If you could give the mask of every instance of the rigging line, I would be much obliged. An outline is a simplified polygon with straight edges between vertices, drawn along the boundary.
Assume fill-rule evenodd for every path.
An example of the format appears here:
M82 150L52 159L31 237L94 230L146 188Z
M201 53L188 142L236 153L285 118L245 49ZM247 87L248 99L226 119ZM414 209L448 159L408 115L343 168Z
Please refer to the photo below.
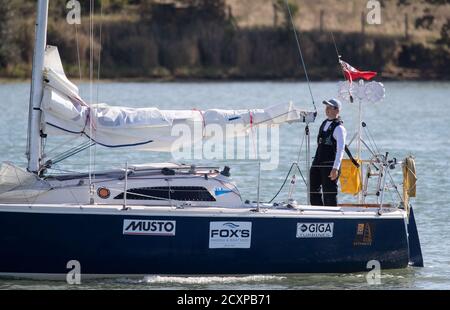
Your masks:
M81 206L82 205L78 199L77 200L76 194L75 196L71 188L70 187L66 189L70 190L69 191L71 195L77 204Z
M97 88L96 92L97 94L97 98L96 102L98 105L99 101L99 87L101 68L101 61L102 45L102 41L103 11L103 2L104 1L100 0L100 16L99 37L99 45L98 58L97 79ZM93 167L94 172L94 180L95 180L96 160L97 148L97 144L95 144L94 147L94 164L93 162L94 168Z
M393 186L396 192L399 197L400 201L403 201L403 198L398 189L398 187L390 171L388 170L387 169L387 174L389 175L391 182L391 183Z
M364 141L366 140L361 139L362 144L366 147L367 150L371 153L373 157L374 157L378 156L376 155L374 150L371 148L374 146L370 145L370 146ZM370 144L370 139L369 142Z
M264 123L271 121L279 117L281 117L289 114L294 112L295 111L302 111L298 109L292 109L294 110L284 112L280 114L273 116L267 119L263 120L259 122L252 122L253 126L257 126ZM293 120L291 121L296 121L294 120Z
M307 183L301 170L298 164L296 164L296 166L302 178L305 185L306 187L307 185Z
M279 195L286 184L287 180L288 180L294 166L296 166L306 186L306 184L307 184L305 179L298 165L299 164L293 163L292 164L281 186L277 193L275 195L268 203L272 203L275 198Z
M387 186L386 184L386 190L390 195L392 203L396 203L396 199L395 199L393 194L391 190L390 190L393 186L394 190L396 186L395 185L394 183L393 185L391 181Z
M81 147L74 149L70 152L66 153L54 158L47 161L46 161L45 165L48 166L53 164L58 163L72 156L81 152L91 146L89 145Z
M367 129L364 129L364 130L368 137L368 143L370 144L370 148L365 142L366 141L361 139L363 144L366 146L370 153L371 152L375 157L375 153L376 151L379 155L380 153L376 146L373 142L368 132L367 133Z
M97 83L98 83L100 81L101 71L101 64L102 44L102 34L103 22L102 24L103 18L103 4L102 6L103 1L101 0L100 3L100 16L99 35L99 44L98 59L97 78ZM99 85L97 84L97 99L97 104L99 101Z
M381 152L380 151L372 139L371 140L369 136L369 140L370 146L371 146L373 150L372 152L376 152L379 155L381 155Z
M254 137L256 136L256 135L254 131L253 117L253 113L249 110L249 120L250 130L249 139L251 139L253 148L253 152L255 156L255 159L258 159L258 151L256 147L256 143L255 139L258 139Z
M302 151L302 150L306 135L306 131L304 131L304 135L303 133L302 138L300 146L298 152L297 160L295 164L306 186L307 187L308 187L307 183L300 168L299 164Z
M273 198L267 203L272 203L275 198L280 194L286 183L292 170L294 166L294 163L293 163L290 168L280 188Z
M61 130L65 132L76 134L82 134L94 142L102 146L113 148L125 147L138 146L146 144L152 143L155 141L153 140L145 141L141 142L137 142L132 144L112 145L108 145L104 143L101 143L95 140L91 137L85 132L73 132L71 131L47 122L46 124L53 127Z
M146 177L136 176L136 177L129 175L130 179L132 177L136 180L142 181L149 180L155 181L156 180L167 180L167 177L160 176L150 177L152 176ZM103 175L106 175L104 180L98 180L94 182L96 184L100 184L108 182L115 180L123 180L124 178L122 174L121 178L114 177L110 177L106 174L108 173L103 173ZM189 179L198 180L199 178L197 177L180 175L180 176L170 178L172 181L184 179L183 180ZM239 195L238 191L235 193ZM225 183L220 183L223 184Z
M81 136L71 137L65 141L57 145L49 151L45 152L48 154L51 154L58 149L59 149L64 146L78 139L83 136L79 135Z
M337 56L338 56L338 59L342 58L341 57L341 56L338 50L336 42L334 36L333 31L330 30L331 35L332 37L332 41L333 41Z
M339 52L338 49L335 39L334 34L332 30L330 30L330 32L332 39L336 52L338 59L338 63L342 73L345 82L346 80L347 82L347 77L346 77L344 69L341 63L341 57L342 57ZM350 102L353 103L353 98L351 86L352 86L351 78L349 82L349 87L348 91Z
M373 136L369 129L366 126L367 130L368 134L369 132L370 138L372 141L377 151L377 152L381 154L381 152L377 145Z
M300 161L300 158L302 151L303 144L305 139L306 133L306 132L302 135L302 139L298 153L297 161L297 165Z
M292 26L294 32L297 45L300 56L307 82L308 87L312 101L313 107L314 105L315 112L317 112L317 109L315 103L314 97L311 89L309 76L307 70L302 51L300 42L295 25L290 7L288 1L289 0L285 0L285 2L289 15Z
M82 79L81 60L80 55L79 43L78 30L77 23L74 23L75 31L76 42L77 52L78 67L79 71L79 82L81 85Z
M372 140L374 147L375 145L375 149L380 155L381 153L376 143L375 142L375 141L372 134L371 133L368 127L367 128L367 124L364 128L365 128L366 132L369 137L369 140Z
M389 189L387 190L391 197L391 199L392 203L396 203L396 201L392 192L393 191L390 191Z
M90 140L88 144L83 144L74 149L70 150L71 151L66 153L68 154L62 154L52 160L51 161L52 164L56 164L79 153L97 144L94 142L90 142Z
M372 152L372 154L375 154L375 152L378 152L378 154L380 153L378 149L371 138L370 133L368 131L366 126L364 126L364 131L368 138L368 143L369 141L370 147L374 150L370 150L370 149L368 150ZM366 146L367 148L367 145Z
M86 144L84 143L80 145L79 145L64 152L53 157L52 161L56 161L62 158L64 158L69 155L73 153L73 152L77 152L80 148L81 149L85 148Z
M74 174L75 173L80 173L79 171L64 169L52 167L50 168L48 168L48 170L52 170L62 172L63 176L64 175L68 173ZM58 166L57 164L56 166ZM51 176L53 176L52 174Z
M94 0L90 0L90 29L89 27L90 33L90 48L89 81L89 88L90 104L91 108L93 104L93 58L94 50L93 52L94 44L94 20L93 22L94 16ZM92 149L89 149L89 185L91 189L92 182ZM92 140L92 115L89 119L89 136ZM90 195L92 194L90 189Z
M338 59L338 63L341 69L342 74L344 78L344 80L347 80L343 69L341 65L340 66L341 57L342 57L339 52L338 49L335 39L333 31L330 30L330 32L335 49Z

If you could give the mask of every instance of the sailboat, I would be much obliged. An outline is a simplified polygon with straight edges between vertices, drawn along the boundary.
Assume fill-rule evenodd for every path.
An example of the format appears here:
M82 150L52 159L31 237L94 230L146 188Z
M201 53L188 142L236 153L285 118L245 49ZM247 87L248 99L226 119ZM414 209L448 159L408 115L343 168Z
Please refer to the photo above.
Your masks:
M213 124L221 128L233 123L244 128L235 135L245 135L251 127L259 124L278 125L295 122L304 124L306 132L318 113L296 108L292 103L276 105L265 109L231 110L161 110L155 107L138 109L86 103L81 97L77 86L66 77L57 47L46 45L48 0L39 0L29 116L27 170L10 163L2 163L0 174L0 276L26 278L65 279L72 262L78 262L82 278L157 275L238 275L261 274L335 273L367 271L369 262L378 261L382 269L424 266L413 209L406 197L397 204L384 203L382 198L371 204L362 200L357 203L334 206L314 206L296 203L293 199L274 203L252 202L244 200L231 176L229 167L208 167L175 163L154 163L142 165L127 165L123 168L94 172L95 179L85 173L51 175L47 172L56 161L45 157L43 142L49 135L85 135L86 145L74 150L74 154L95 144L105 147L121 147L136 150L169 151L177 139L170 133L175 125L182 125L189 128ZM389 169L402 163L378 156L362 162L362 166L372 166L383 173L379 173L380 180L385 180ZM385 184L379 181L378 193L384 193ZM198 139L208 138L206 133ZM310 158L309 149L305 158Z

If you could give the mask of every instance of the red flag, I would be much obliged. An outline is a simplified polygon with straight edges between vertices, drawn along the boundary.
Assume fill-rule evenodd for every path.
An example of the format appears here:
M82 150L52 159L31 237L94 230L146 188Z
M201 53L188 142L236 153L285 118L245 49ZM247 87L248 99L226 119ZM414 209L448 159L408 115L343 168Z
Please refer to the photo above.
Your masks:
M369 71L360 71L356 69L347 63L341 60L340 59L340 63L342 67L342 69L347 80L351 82L356 79L360 79L361 78L366 80L370 80L377 75L377 72Z

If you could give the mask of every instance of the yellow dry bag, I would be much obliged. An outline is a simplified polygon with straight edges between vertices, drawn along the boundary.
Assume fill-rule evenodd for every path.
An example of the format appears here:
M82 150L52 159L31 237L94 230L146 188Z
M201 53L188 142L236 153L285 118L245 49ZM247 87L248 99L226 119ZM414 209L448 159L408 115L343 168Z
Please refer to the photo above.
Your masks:
M341 165L341 174L340 176L341 192L344 193L355 195L361 191L362 187L360 168L356 167L350 159L343 159ZM356 160L361 167L362 160L357 159Z

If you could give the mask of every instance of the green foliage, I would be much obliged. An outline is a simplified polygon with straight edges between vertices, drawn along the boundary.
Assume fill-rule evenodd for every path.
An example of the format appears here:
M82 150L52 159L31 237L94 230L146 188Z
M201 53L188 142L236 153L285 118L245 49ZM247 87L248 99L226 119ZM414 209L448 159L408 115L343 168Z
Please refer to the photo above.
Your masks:
M433 15L428 14L416 19L415 22L415 28L418 29L422 28L423 29L431 30L434 20L435 19Z
M103 0L102 2L101 0L101 5L103 8L104 13L110 13L108 12L114 13L119 12L125 8L129 3L129 1L127 0Z
M440 44L444 44L450 47L450 18L448 18L446 24L443 25L441 29L441 37L439 41L437 42Z
M291 16L292 14L292 19L295 20L295 18L299 11L299 9L298 5L289 0L276 0L274 3L274 7L276 11L280 12L283 16L284 18L283 27L289 30L292 26L291 20Z
M273 0L275 10L283 19L279 27L255 28L235 28L227 13L225 0L175 0L171 3L148 0L95 0L95 13L99 14L101 4L104 15L102 27L102 78L149 78L172 79L206 78L263 79L304 78L304 73L298 69L298 57L285 0ZM448 71L450 56L447 48L450 44L450 19L441 29L440 45L435 48L420 43L416 44L402 42L396 37L385 35L363 35L356 33L334 32L339 51L355 65L378 71L390 66L433 72L440 72L441 76L450 78ZM19 77L29 77L32 58L34 35L34 22L36 10L36 0L0 1L0 76ZM329 34L316 31L302 31L301 36L304 56L312 79L341 78L336 62L335 50ZM67 74L78 78L78 60L74 27L65 22L67 0L50 0L48 43L59 47ZM89 13L89 0L81 0L83 21L78 30L82 75L88 77L89 51L89 26L86 19ZM425 12L423 18L417 20L417 27L426 29L435 25L430 12ZM299 8L293 0L289 0L288 4L294 19L298 16ZM98 22L95 31L95 62L98 55ZM398 0L405 6L410 0ZM128 14L134 14L132 18L121 18Z
M433 5L441 5L450 4L450 0L425 0L425 2Z
M140 14L142 19L146 21L152 20L157 22L174 23L182 24L200 20L205 21L215 21L219 22L225 20L225 0L175 0L170 3L162 3L150 1L144 1L140 2Z
M18 33L17 21L19 17L17 10L17 6L18 2L10 1L0 1L0 69L4 69L10 66L19 61L19 48L16 41L16 37Z

